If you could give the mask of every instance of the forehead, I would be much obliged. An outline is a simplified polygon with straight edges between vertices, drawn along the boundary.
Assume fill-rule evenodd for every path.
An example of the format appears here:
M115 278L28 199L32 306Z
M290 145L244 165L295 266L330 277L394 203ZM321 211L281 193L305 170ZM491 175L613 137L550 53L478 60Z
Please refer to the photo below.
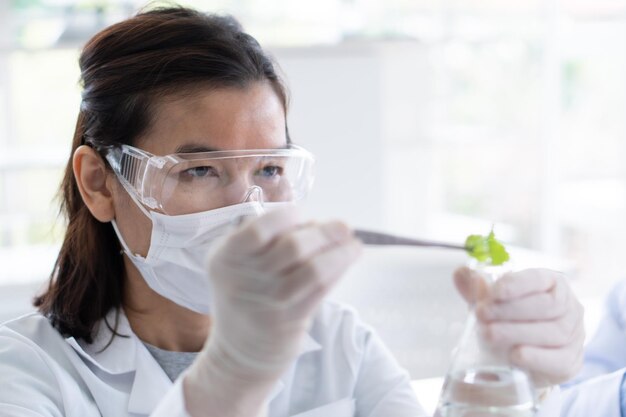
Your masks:
M286 131L285 110L281 100L269 82L254 82L245 87L211 88L204 86L195 91L189 91L184 94L167 96L159 100L156 104L151 125L147 132L138 139L137 146L157 155L163 155L178 152L182 149L195 149L226 150L280 148L286 145Z

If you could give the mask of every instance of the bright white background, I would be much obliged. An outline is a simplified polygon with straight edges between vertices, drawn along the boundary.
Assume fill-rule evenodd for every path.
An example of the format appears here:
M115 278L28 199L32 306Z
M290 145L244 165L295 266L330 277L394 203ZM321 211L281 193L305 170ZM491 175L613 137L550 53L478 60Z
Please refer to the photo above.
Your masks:
M600 300L615 281L623 277L623 253L626 248L626 116L626 0L540 0L520 2L451 0L230 0L197 0L181 2L209 11L233 13L256 38L275 55L293 92L290 125L295 140L318 155L317 184L307 206L313 217L340 217L356 225L460 243L468 233L485 233L493 223L499 236L511 245L534 250L566 267L578 292L588 308L590 329L598 319ZM80 99L77 59L80 47L95 31L130 14L145 3L128 0L0 0L0 294L28 294L23 284L36 285L49 275L63 230L54 198L69 148Z

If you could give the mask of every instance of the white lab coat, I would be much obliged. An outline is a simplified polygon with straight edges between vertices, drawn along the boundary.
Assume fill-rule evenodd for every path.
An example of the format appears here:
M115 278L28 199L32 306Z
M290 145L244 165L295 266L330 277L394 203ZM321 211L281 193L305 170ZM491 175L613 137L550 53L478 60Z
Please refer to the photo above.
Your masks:
M163 417L188 417L184 409L181 378L173 384L131 329L125 317L121 314L118 332L129 337L115 337L110 345L104 349L111 337L111 331L102 324L92 345L70 338L64 339L42 315L32 314L0 326L0 417L136 417L140 416ZM350 309L328 302L320 309L296 361L276 385L269 399L269 417L416 417L425 416L410 386L408 375L399 367L372 330L360 322ZM542 409L541 416L558 416L558 392ZM114 314L108 314L108 323L114 323Z
M563 402L562 417L621 417L620 402L620 388L626 367L626 281L622 281L610 292L605 305L605 313L594 336L586 346L584 366L581 372L563 393Z
M102 350L110 340L111 332L106 325L100 325L94 343L90 345L72 338L64 339L40 314L32 314L5 324L0 329L0 417L112 417L135 416L170 417L185 416L180 379L173 384L145 347L132 331L125 317L121 314L118 333L129 337L115 337L110 345ZM359 321L351 310L328 301L319 311L295 363L281 378L269 398L269 417L342 417L355 416L386 417L397 416L416 417L425 415L412 390L408 376L397 364L373 332ZM110 313L107 322L114 323L115 313Z

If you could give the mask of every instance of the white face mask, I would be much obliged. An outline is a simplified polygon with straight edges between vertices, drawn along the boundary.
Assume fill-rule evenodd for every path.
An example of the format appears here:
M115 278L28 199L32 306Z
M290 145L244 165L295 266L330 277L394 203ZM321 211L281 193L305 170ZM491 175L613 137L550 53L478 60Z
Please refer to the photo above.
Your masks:
M264 213L264 205L257 201L246 202L203 212L183 215L171 216L149 211L134 201L152 221L152 232L149 250L145 258L130 251L113 219L112 224L124 251L146 281L150 288L162 296L184 307L202 314L208 314L210 305L210 292L206 261L210 246L218 237L222 236L232 229L234 220L243 217L257 217ZM272 205L283 205L291 203L268 203Z

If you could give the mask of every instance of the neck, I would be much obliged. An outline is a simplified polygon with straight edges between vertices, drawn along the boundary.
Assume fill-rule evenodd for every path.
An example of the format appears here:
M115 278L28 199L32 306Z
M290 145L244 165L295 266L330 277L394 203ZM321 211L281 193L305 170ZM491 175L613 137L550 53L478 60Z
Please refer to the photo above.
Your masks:
M124 291L124 310L133 331L142 341L164 350L184 352L197 352L201 350L208 336L211 322L210 317L187 309L159 295L151 289L130 262L125 258L127 274Z

